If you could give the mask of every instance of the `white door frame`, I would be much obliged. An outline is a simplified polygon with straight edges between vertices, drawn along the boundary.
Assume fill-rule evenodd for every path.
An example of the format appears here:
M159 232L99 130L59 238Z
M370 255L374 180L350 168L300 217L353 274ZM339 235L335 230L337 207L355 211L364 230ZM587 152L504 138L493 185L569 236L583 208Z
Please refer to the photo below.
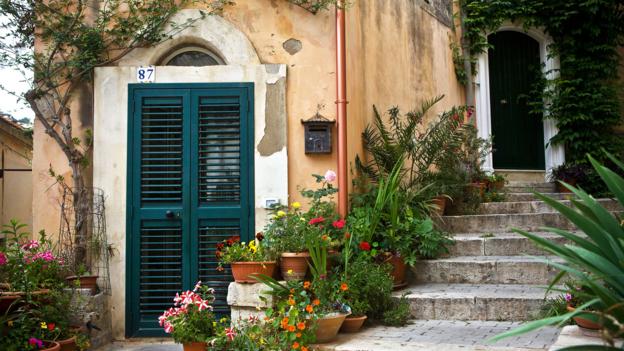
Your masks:
M478 55L477 70L475 82L475 97L476 119L479 137L487 139L492 135L491 118L488 52L485 52ZM558 57L553 57L550 53L549 47L554 41L541 30L533 28L526 30L521 25L517 25L507 22L500 27L498 31L514 31L523 33L535 39L539 44L541 61L544 65L543 69L547 80L555 79L560 66ZM554 120L550 118L544 118L543 122L544 128L545 162L546 181L547 180L552 168L565 163L565 153L563 145L553 145L548 141L557 134L558 129ZM485 158L483 167L486 172L490 173L494 171L492 154L490 152ZM548 110L546 110L544 115L548 116Z

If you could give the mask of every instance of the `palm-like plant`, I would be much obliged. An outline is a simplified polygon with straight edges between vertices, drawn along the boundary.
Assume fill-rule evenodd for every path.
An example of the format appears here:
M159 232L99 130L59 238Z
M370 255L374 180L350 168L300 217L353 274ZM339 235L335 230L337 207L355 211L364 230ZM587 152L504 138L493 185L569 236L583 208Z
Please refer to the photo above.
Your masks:
M578 199L572 200L572 208L546 196L538 194L537 196L566 217L583 232L584 236L556 228L544 228L569 240L570 244L562 245L555 243L536 235L518 230L516 231L547 251L563 259L563 263L547 262L563 271L553 281L549 289L559 282L564 275L569 275L579 282L583 290L595 298L577 308L573 312L528 323L519 328L496 336L493 341L527 332L547 325L561 324L578 315L604 325L601 335L610 346L592 346L584 345L565 348L560 350L574 351L579 350L623 350L614 346L614 338L624 336L624 222L604 208L597 200L581 189L562 183L576 195ZM620 204L624 206L624 178L598 162L590 156L590 162ZM624 172L624 164L611 155L607 156Z

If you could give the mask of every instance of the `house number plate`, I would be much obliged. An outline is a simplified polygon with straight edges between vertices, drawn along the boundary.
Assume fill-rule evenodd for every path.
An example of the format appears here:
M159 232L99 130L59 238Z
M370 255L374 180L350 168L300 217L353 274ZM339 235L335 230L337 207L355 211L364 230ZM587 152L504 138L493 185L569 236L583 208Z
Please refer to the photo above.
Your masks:
M144 67L145 66L141 66L137 68L137 81L140 83L153 83L155 80L155 68L154 66L150 66Z

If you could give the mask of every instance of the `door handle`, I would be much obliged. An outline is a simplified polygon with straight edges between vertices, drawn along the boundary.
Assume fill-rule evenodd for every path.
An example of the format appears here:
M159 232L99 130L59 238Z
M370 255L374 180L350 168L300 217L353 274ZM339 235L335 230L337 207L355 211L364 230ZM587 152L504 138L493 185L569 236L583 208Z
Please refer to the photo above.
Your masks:
M180 217L180 213L178 212L174 212L170 210L167 210L165 213L166 218L171 219L178 218Z

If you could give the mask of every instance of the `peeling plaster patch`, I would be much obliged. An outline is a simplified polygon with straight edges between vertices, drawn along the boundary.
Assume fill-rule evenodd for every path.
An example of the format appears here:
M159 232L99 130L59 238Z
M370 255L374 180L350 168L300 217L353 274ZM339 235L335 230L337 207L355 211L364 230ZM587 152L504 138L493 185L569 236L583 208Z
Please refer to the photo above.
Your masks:
M290 55L294 55L297 53L302 50L302 42L296 39L292 38L291 38L286 41L282 45L285 51L287 51Z
M269 156L280 151L285 147L287 135L286 134L286 104L285 104L286 80L282 75L275 83L270 83L266 85L266 97L265 124L264 135L258 145L257 149L261 156Z
M270 77L267 77L267 83L270 84L274 84L281 78L286 76L286 66L281 64L266 64L265 66L266 72L274 76Z

